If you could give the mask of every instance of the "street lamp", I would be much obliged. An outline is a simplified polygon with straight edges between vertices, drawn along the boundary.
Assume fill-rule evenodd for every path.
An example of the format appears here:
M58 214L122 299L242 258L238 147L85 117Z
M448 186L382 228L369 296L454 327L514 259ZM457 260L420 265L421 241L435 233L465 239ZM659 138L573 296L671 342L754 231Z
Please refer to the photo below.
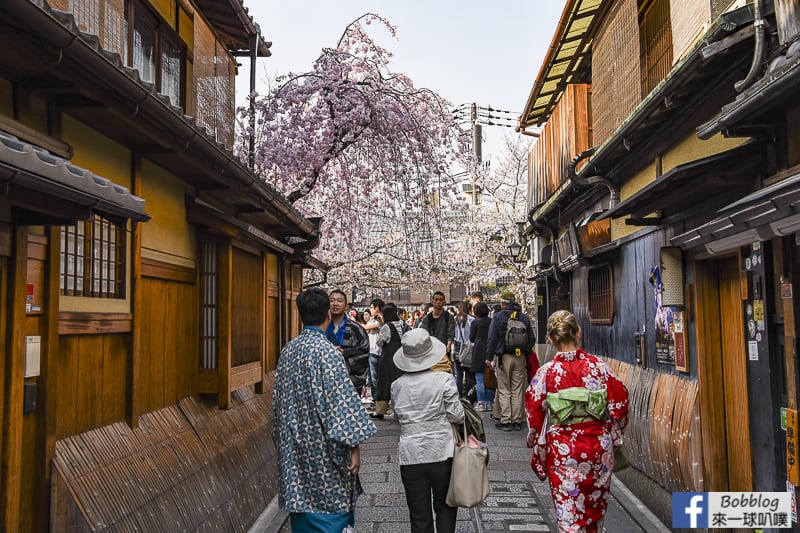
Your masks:
M510 254L511 258L516 262L518 262L517 260L522 247L518 242L512 242L508 247Z

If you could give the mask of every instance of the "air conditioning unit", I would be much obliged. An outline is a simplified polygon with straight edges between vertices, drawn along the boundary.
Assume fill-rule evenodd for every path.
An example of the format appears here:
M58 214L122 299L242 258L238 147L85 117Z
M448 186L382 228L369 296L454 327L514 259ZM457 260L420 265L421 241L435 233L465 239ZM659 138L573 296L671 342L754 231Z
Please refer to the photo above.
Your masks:
M546 268L551 265L552 255L552 249L548 239L540 236L538 236L528 240L528 258L529 256L528 266L535 268Z

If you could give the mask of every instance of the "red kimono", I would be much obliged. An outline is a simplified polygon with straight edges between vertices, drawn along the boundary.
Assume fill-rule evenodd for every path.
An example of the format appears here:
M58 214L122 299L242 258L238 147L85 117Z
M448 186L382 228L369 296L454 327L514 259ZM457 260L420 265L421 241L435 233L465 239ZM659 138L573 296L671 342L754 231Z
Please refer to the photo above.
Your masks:
M553 359L538 370L526 392L526 404L529 426L528 445L533 448L542 427L547 419L547 394L575 387L582 387L591 391L607 390L607 415L604 420L589 420L555 425L551 420L546 432L547 437L545 466L556 508L559 530L563 533L594 532L601 531L613 466L615 447L622 445L622 434L628 418L628 391L604 361L580 349L576 352L558 352Z

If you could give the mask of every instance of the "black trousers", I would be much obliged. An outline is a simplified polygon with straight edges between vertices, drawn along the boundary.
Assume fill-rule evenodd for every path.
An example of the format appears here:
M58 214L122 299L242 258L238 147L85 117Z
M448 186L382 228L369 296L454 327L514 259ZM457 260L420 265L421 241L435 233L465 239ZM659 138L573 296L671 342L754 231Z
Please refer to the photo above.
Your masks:
M452 465L452 459L440 462L401 466L401 476L405 491L409 511L412 533L434 533L434 527L431 496L436 517L436 533L451 533L455 532L457 508L451 507L445 503L450 477Z

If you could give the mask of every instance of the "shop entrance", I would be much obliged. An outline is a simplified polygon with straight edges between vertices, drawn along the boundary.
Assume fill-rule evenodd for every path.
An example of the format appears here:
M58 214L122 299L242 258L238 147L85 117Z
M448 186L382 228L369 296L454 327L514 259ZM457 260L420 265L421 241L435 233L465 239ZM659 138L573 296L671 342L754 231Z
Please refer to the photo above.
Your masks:
M696 274L698 361L698 370L705 479L705 491L752 491L752 464L749 421L743 304L744 292L738 255L720 259L697 262Z

